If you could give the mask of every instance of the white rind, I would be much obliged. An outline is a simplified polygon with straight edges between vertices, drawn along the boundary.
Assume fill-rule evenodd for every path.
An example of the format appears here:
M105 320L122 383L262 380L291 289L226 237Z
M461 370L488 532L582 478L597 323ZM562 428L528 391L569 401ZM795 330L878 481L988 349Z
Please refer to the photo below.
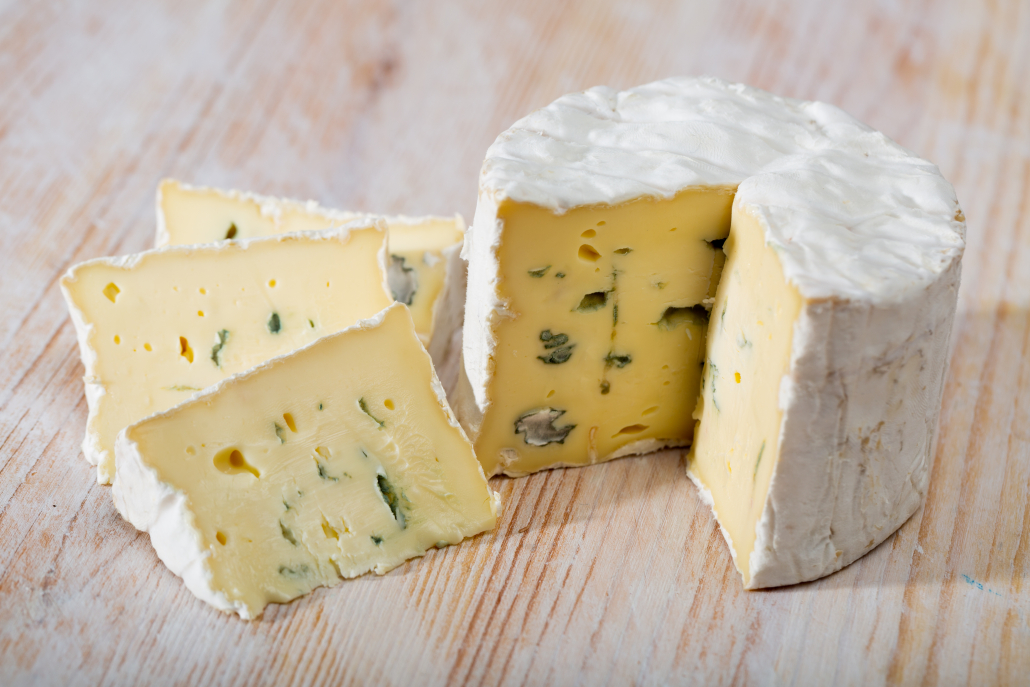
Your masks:
M581 206L622 203L643 196L670 198L686 188L720 186L737 189L736 201L771 217L766 238L779 248L785 273L806 298L839 298L901 301L927 287L964 249L964 224L954 218L958 207L953 188L934 166L831 105L777 97L755 88L707 77L667 79L621 92L603 86L565 96L513 124L488 150L480 178L480 202L486 210L504 199L535 204L559 213ZM500 237L494 214L477 209L471 236L478 243L494 244ZM827 255L838 257L844 248L862 251L841 265L826 264ZM908 231L899 237L899 225Z
M427 349L436 366L442 366L447 357L455 332L463 326L464 306L467 283L466 263L461 257L463 242L458 242L442 250L445 274L443 287L433 306L433 325L432 336ZM459 226L465 231L464 221L460 216L456 216Z
M458 362L457 379L450 397L451 405L463 429L474 442L479 433L483 418L483 413L476 400L468 374L469 367L462 352ZM468 331L473 322L467 317L463 329L463 340L468 337Z
M205 561L211 554L204 547L203 539L196 525L185 494L160 479L156 471L145 463L135 442L128 438L124 429L116 439L117 468L112 495L116 508L123 517L139 530L148 532L155 552L172 573L182 578L188 589L197 597L222 611L238 613L244 620L254 617L245 604L232 602L222 593L211 587L212 574Z
M157 471L147 463L132 438L134 424L122 430L116 441L116 471L112 489L112 498L119 513L138 530L148 532L155 550L162 562L175 574L181 577L191 592L201 599L222 611L238 613L244 620L259 617L263 609L252 609L241 603L233 603L211 586L212 574L205 561L210 554L204 549L202 536L196 524L186 495L161 479ZM172 414L187 406L202 403L228 385L232 385L272 367L312 346L323 345L330 339L378 327L391 310L407 307L396 302L370 318L362 320L347 328L225 379L196 394L179 406L144 418L140 423ZM468 439L448 404L444 388L430 364L432 388L449 424ZM495 517L501 514L500 494L488 488ZM376 566L375 573L382 574L396 566L386 567ZM478 466L480 474L486 480L482 467Z
M909 518L924 498L939 411L966 229L953 189L936 167L831 105L776 97L760 90L711 78L673 78L621 92L603 86L563 97L512 125L489 149L482 169L476 214L462 254L469 261L462 371L455 397L455 410L474 438L490 403L487 386L492 375L496 324L511 315L499 293L498 251L503 227L496 210L506 200L538 205L559 215L575 207L619 204L642 196L668 198L692 187L722 187L735 192L733 213L748 212L761 220L767 244L775 248L787 280L797 288L805 304L793 338L791 370L781 390L781 451L749 564L752 588L791 584L827 575L866 553ZM876 426L882 449L862 451L862 440Z
M59 283L64 298L69 309L69 314L76 332L77 342L85 372L83 378L85 395L90 412L87 421L87 428L81 446L84 457L92 465L97 466L104 454L99 443L99 437L90 427L93 414L92 409L97 407L101 397L107 391L94 374L97 356L96 352L89 343L93 335L94 326L86 321L81 310L76 307L65 282L71 272L69 271ZM105 482L98 473L98 481Z
M492 354L497 342L492 333L500 320L511 316L497 291L500 269L497 251L500 244L501 222L496 219L497 203L495 196L481 188L472 227L466 234L461 255L468 263L466 299L463 335L463 358L466 377L459 379L459 386L464 381L470 385L468 391L473 397L480 415L485 412L488 404L486 392L487 383L492 375Z
M960 262L955 261L923 297L902 304L825 301L807 302L795 327L790 374L781 382L780 405L784 413L780 437L780 459L776 465L749 562L750 588L774 587L815 579L837 571L871 550L904 523L919 507L926 493L947 366L950 335L960 276Z
M81 310L76 304L70 290L76 279L76 271L97 264L129 270L141 262L158 254L177 254L189 255L196 251L219 252L246 250L252 245L270 242L281 242L309 238L321 240L346 242L352 231L374 228L386 235L388 227L382 218L369 216L359 218L340 227L314 232L301 232L218 243L207 244L167 246L125 256L96 258L82 262L70 268L60 280L60 286L75 328L81 357L85 370L83 378L88 409L86 432L82 445L83 454L87 461L98 468L97 479L99 484L110 484L114 477L114 471L107 469L109 452L102 448L94 424L99 407L99 400L106 392L103 384L96 375L96 352L91 344L94 326L86 321ZM383 277L382 287L386 294L390 293L386 276L389 257L388 243L385 239L377 257Z

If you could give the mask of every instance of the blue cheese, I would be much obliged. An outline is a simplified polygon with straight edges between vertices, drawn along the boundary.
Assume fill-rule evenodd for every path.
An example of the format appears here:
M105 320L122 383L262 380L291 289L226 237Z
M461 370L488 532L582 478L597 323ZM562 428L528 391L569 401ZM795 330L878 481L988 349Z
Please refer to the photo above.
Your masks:
M222 610L255 619L269 602L284 603L314 590L371 571L381 574L433 547L451 544L494 527L498 506L470 444L451 413L429 357L417 338L408 309L395 304L374 318L233 377L177 407L128 427L118 436L114 501L121 514L139 529L147 531L158 555L195 595Z
M394 216L385 218L389 228L390 252L388 274L389 287L394 299L409 306L420 338L438 365L445 359L456 330L461 326L464 302L465 268L460 256L465 226L460 214L449 217L426 216L420 217ZM369 216L363 214L326 208L313 201L298 201L229 190L192 186L170 179L161 181L157 195L157 246L203 243L276 235L289 232L323 230Z

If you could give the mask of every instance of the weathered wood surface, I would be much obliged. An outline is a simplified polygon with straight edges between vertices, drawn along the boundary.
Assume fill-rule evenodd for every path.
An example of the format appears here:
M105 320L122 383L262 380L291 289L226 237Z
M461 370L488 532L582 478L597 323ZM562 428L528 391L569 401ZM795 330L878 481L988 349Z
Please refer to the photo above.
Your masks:
M580 684L757 683L780 684L1026 684L1030 669L1030 6L1021 0L897 3L749 2L339 2L19 2L0 2L0 663L1 684ZM759 593L744 593L711 516L686 479L677 452L514 480L496 479L507 509L497 531L407 564L383 577L368 576L269 610L261 622L248 623L220 614L193 598L155 556L147 539L121 520L78 450L86 415L76 343L55 281L68 266L85 258L143 250L153 241L153 192L161 176L302 197L349 209L414 213L473 213L479 164L492 138L516 118L565 92L601 83L624 87L678 73L712 73L788 95L832 101L938 163L957 188L969 225L969 243L938 446L927 504L895 535L850 568L819 582Z

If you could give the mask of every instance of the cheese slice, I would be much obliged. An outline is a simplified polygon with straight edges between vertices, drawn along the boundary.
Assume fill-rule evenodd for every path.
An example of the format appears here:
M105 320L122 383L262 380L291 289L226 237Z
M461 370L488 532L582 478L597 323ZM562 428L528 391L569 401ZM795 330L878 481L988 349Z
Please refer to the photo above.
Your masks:
M476 215L463 249L469 262L462 377L453 403L488 474L520 475L546 468L592 463L663 447L692 445L687 473L713 508L747 588L792 584L831 573L867 552L900 526L917 509L926 490L960 273L966 225L952 187L933 166L830 105L786 99L713 78L677 78L620 92L601 87L566 96L516 123L490 147L483 165Z
M147 532L158 555L195 595L219 609L255 619L269 602L284 603L311 591L371 571L382 574L409 559L494 527L499 499L489 488L469 442L452 415L429 358L417 338L408 309L395 303L374 318L228 379L183 404L130 426L118 436L114 500L119 511L136 527Z
M693 478L702 486L728 538L733 542L732 553L739 564L751 558L768 488L781 451L779 439L783 413L779 406L781 380L789 374L794 327L804 303L796 287L786 281L776 251L765 245L763 228L757 218L745 212L737 212L725 248L728 258L714 303L707 339L705 373L695 417L699 419L688 462ZM739 565L745 586L750 583L751 571L749 565Z
M125 257L94 259L73 267L60 282L78 335L89 411L83 453L98 469L98 482L109 483L114 473L114 443L117 432L133 422L182 402L193 394L229 376L349 326L378 312L391 302L386 285L387 235L383 220L360 220L335 230L206 245L168 247Z
M465 267L460 255L465 225L460 215L449 217L420 217L394 216L386 218L390 233L389 285L394 299L410 306L419 336L438 365L443 361L455 332L461 325L465 285ZM312 201L303 202L229 190L192 186L167 178L160 183L157 195L157 246L203 243L273 235L282 233L326 229L368 215L325 208Z

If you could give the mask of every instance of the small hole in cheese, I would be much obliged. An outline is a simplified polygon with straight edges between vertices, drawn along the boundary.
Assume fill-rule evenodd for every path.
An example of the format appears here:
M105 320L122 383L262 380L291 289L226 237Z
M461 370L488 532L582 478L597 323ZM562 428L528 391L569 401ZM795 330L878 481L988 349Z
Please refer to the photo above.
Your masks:
M180 351L180 355L185 358L186 358L189 363L193 363L193 352L186 338L180 336L179 339Z
M269 287L270 287L274 288L276 285L276 281L275 279L271 279L268 283Z
M205 315L203 311L202 310L198 310L197 315L201 317L204 317Z
M642 411L642 416L644 416L652 414L658 410L660 406L652 406Z
M579 249L578 254L580 259L591 262L596 262L601 256L597 250L588 244L582 244Z
M390 410L394 410L395 406L394 402L390 399L386 399L384 402L384 406L388 409Z
M339 540L339 535L338 531L334 528L324 519L322 523L322 528L325 535L327 539L330 538L334 539Z
M677 230L677 227L674 227L670 229L670 232L673 232Z
M220 545L226 545L227 539L226 535L223 532L219 531L216 534L216 538Z
M596 231L592 229L589 229L583 232L582 232L581 236L585 238L592 238L596 236Z
M621 435L625 435L638 434L648 429L649 425L634 424L622 428L611 438L616 438Z
M607 292L602 291L585 294L576 308L578 312L592 312L600 309L606 306L607 298Z
M284 413L283 418L291 432L296 433L297 431L295 422L293 417L291 413Z
M192 446L188 446L185 450L185 452L189 455L195 455L196 452L194 447Z
M206 295L207 292L205 288L201 287L198 292L202 295Z
M555 394L555 390L552 389L547 393L546 398L550 398Z
M117 345L121 343L121 341L120 336L116 335L113 338L113 342Z
M144 349L149 352L153 351L152 350L152 346L148 343L145 343L144 345Z
M607 223L604 221L599 221L598 223L597 221L597 226L603 226Z
M735 372L734 374L736 383L740 384L741 380L741 376L739 372Z
M233 475L248 472L256 478L260 478L260 473L255 467L248 463L240 450L236 448L228 448L220 451L214 456L213 462L216 468L226 474Z
M117 287L113 282L108 284L107 284L103 290L104 295L110 302L114 303L120 291L119 287Z

